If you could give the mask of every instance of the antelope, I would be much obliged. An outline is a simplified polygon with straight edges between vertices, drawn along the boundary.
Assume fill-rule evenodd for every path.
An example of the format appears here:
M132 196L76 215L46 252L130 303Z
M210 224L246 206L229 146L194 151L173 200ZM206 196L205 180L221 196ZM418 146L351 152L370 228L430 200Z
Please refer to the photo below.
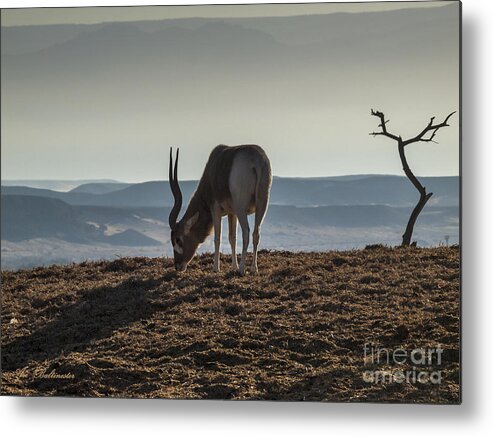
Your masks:
M253 236L253 259L250 271L254 274L258 273L257 254L260 237L260 228L268 206L272 177L270 162L264 150L259 145L242 145L234 146L218 145L212 150L198 185L181 220L176 222L182 205L182 194L179 186L177 172L178 167L179 149L177 149L173 172L173 153L170 147L169 181L174 200L174 204L169 216L169 224L171 231L171 242L173 247L175 270L184 272L200 244L204 242L214 228L214 245L215 249L213 271L220 272L220 252L222 217L228 215L229 237L232 256L232 267L244 275L250 230L247 216L255 212ZM239 222L242 232L243 243L240 263L238 268L236 253L237 222Z

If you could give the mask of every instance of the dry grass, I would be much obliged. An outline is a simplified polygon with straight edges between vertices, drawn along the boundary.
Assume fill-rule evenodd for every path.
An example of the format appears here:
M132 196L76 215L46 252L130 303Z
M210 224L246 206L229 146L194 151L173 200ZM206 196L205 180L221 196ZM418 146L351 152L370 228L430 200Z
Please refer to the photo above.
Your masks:
M210 254L195 258L186 274L176 274L169 259L127 258L111 262L99 262L2 273L2 393L12 395L44 395L134 397L349 401L459 403L459 252L458 248L402 249L375 247L368 250L321 253L261 252L259 258L260 275L240 277L230 270L227 257L223 258L223 273L211 273L212 260ZM443 347L442 380L441 385L400 383L368 384L361 376L368 367L363 360L363 345L369 341L388 348Z

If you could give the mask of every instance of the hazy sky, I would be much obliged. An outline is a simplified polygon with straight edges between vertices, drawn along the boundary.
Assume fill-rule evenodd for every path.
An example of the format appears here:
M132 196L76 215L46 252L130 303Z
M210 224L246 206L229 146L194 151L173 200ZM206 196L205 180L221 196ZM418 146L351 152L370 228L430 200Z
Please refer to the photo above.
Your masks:
M114 179L132 182L167 178L168 146L181 146L181 178L198 179L211 149L218 144L259 143L270 156L275 176L321 176L370 173L401 174L402 170L395 143L383 137L372 138L369 133L377 128L378 120L370 115L371 107L384 111L390 121L388 129L405 137L418 133L434 114L438 121L459 107L459 19L457 2L390 2L365 4L215 6L2 10L1 170L3 179ZM410 165L418 175L457 175L459 170L459 116L450 119L451 126L437 133L437 143L410 145L407 151ZM30 27L36 25L173 19L189 17L219 18L207 21L107 24L88 27ZM233 18L316 14L319 18L304 17L287 19ZM334 12L348 12L352 14L330 15Z

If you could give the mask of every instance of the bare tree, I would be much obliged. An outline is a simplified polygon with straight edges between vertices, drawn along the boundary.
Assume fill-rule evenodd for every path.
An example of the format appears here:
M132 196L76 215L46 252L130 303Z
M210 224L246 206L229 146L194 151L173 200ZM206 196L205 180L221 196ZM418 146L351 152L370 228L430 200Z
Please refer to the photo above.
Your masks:
M410 217L405 231L402 237L402 246L407 246L411 245L411 239L415 223L420 213L432 195L433 193L427 193L425 188L418 180L409 167L405 154L405 147L411 143L422 142L432 142L437 143L434 139L438 130L443 127L449 126L448 121L455 111L449 114L442 123L435 124L435 117L431 117L430 121L426 127L417 135L409 139L405 140L400 136L390 133L387 129L386 125L390 120L385 120L385 116L382 112L371 109L371 114L379 118L381 131L369 133L375 137L379 135L385 136L397 142L399 154L405 174L418 191L420 195L419 201L413 210Z

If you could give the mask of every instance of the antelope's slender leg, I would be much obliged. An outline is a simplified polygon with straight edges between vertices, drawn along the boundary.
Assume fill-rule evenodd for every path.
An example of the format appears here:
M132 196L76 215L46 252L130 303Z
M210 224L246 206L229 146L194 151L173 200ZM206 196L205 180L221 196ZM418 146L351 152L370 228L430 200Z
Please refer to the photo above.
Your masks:
M233 269L238 270L238 266L236 254L237 231L237 217L232 214L228 215L229 237L229 241L231 246L232 260L232 265Z
M256 206L254 226L253 237L253 258L251 267L251 271L254 275L258 272L257 261L257 256L258 246L260 239L260 231L261 225L267 209L269 196L268 188L266 191L268 192L260 192L257 185L256 202L257 202Z
M250 230L246 212L241 212L237 214L237 215L240 226L242 230L242 235L243 241L242 252L239 269L240 274L244 276L245 270L245 266L247 253L249 242L249 234Z
M255 226L253 233L253 258L250 271L251 271L251 273L255 274L258 272L257 261L257 255L258 247L260 236L260 231L259 227Z
M254 274L258 273L257 260L257 256L258 246L260 239L260 228L263 217L265 210L260 213L257 209L255 216L255 222L253 234L253 258L250 271Z
M221 235L222 219L221 212L218 206L213 207L213 214L214 236L214 242L215 248L214 261L213 272L220 272L220 253Z

